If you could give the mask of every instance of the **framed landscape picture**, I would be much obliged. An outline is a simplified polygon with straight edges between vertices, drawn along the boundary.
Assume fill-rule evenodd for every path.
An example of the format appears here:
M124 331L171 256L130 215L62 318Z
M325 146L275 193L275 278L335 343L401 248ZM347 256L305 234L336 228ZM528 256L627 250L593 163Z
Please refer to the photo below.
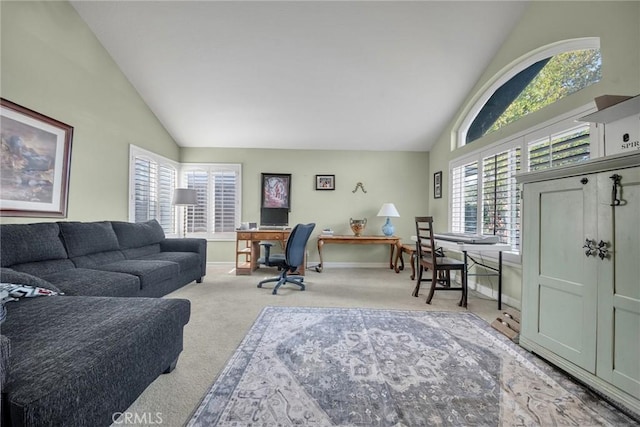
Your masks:
M0 114L1 144L0 161L0 214L6 216L66 217L73 127L4 99L0 99L1 103Z

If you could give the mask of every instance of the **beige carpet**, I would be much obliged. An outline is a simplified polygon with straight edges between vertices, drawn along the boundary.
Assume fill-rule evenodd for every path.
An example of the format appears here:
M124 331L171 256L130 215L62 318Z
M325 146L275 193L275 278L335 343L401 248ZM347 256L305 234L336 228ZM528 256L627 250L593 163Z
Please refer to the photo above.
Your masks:
M261 278L275 275L275 269L261 269L252 276L236 276L231 266L209 268L203 284L192 283L171 294L167 298L185 298L191 301L191 318L184 331L184 350L181 355L176 369L170 374L159 377L134 403L116 425L142 425L141 420L150 420L163 426L178 427L184 425L239 344L264 306L356 307L413 310L466 311L457 305L459 292L436 292L431 305L425 304L427 285L418 299L411 296L414 284L409 278L410 272L405 270L399 274L387 269L365 269L325 268L321 274L309 269L305 281L307 288L304 292L290 285L283 286L275 296L271 294L270 285L260 290L255 286ZM502 313L497 310L497 302L470 292L468 311L475 313L489 323ZM132 422L126 423L127 414Z

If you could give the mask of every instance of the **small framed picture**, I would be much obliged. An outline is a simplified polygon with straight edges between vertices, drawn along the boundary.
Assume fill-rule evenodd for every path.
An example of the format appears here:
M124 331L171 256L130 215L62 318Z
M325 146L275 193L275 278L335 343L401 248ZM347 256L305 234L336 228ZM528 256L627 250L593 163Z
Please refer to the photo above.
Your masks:
M438 199L442 197L442 171L437 171L439 172L434 173L434 198Z
M316 175L316 190L335 190L335 175Z

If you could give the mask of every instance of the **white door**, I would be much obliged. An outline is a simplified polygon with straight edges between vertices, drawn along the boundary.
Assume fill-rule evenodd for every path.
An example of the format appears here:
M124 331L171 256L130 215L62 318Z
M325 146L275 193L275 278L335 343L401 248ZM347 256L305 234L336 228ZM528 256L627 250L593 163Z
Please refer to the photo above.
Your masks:
M640 167L598 174L599 239L608 244L608 255L601 260L599 268L598 320L598 375L636 398L640 398ZM613 174L620 176L620 186L613 192L614 182L612 178ZM620 200L620 204L612 203L612 197Z
M595 373L596 362L597 276L598 261L595 250L589 255L585 254L587 248L583 248L587 239L593 247L597 238L596 213L596 174L533 183L524 185L524 214L523 267L523 336L590 372Z

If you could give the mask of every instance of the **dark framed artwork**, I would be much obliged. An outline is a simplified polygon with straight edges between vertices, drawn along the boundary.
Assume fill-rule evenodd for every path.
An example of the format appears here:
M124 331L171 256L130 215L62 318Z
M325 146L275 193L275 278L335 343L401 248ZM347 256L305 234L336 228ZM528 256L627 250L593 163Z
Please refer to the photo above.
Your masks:
M335 190L335 175L316 175L316 179L315 188L317 190Z
M283 208L290 209L291 205L291 174L284 174L262 173L262 199L261 208Z
M434 173L434 198L441 198L442 196L442 171L437 171L439 172Z
M1 103L0 114L0 123L2 146L0 161L0 215L5 216L66 217L67 213L69 178L73 127L4 99L0 99Z

